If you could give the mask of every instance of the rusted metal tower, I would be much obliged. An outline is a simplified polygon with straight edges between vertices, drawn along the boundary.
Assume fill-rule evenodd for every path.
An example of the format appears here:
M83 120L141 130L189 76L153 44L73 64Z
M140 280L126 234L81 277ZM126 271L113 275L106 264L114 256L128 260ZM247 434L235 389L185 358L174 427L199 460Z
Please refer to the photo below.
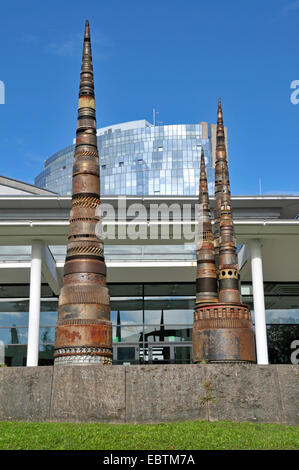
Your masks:
M210 243L207 255L207 241L204 239L208 236L203 228L203 241L197 252L198 269L197 274L197 297L194 315L193 334L193 362L256 362L254 338L250 311L246 305L242 303L240 291L240 280L232 214L228 167L224 132L222 108L219 99L218 108L216 148L215 185L215 193L216 205L214 213L215 223L214 233L215 251ZM203 221L208 220L206 207L208 199L206 187L206 174L202 168L201 172L199 197L203 207ZM217 295L214 290L214 301L211 295L211 284L210 277L216 264L218 284ZM202 264L204 258L209 259L209 269L203 269ZM210 227L207 233L211 233Z
M110 364L112 355L112 331L110 319L110 301L109 294L106 284L106 268L103 249L103 242L96 231L96 227L100 220L99 211L100 200L99 165L96 131L95 102L92 59L89 25L86 20L80 81L76 143L73 167L73 180L72 203L66 259L64 270L64 282L60 293L58 319L56 326L54 359L56 364L78 364L95 363Z
M214 237L215 255L216 267L218 270L219 258L220 227L221 209L221 202L223 186L222 182L223 174L226 173L228 174L228 167L226 147L222 110L220 98L218 104L217 117L216 140L216 151L215 174L215 197L214 220Z
M199 216L197 250L197 256L196 297L196 304L201 305L205 303L213 303L218 301L217 277L215 265L215 260L214 245L210 209L207 180L203 148L202 147L201 156L200 183L199 192L200 213Z

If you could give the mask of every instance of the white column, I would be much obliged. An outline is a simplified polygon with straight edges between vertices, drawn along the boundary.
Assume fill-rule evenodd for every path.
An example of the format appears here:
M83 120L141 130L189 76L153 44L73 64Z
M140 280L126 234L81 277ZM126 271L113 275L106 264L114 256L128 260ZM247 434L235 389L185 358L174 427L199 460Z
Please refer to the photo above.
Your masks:
M40 312L41 277L42 249L42 242L39 240L33 240L32 243L31 268L30 273L30 290L29 313L28 335L27 358L27 366L38 366L39 340Z
M263 274L262 263L262 257L261 244L260 240L251 240L248 244L250 252L251 260L252 281L253 291L254 316L255 320L255 331L256 339L257 361L258 364L269 364L268 357L267 335L266 326L265 301L264 300Z

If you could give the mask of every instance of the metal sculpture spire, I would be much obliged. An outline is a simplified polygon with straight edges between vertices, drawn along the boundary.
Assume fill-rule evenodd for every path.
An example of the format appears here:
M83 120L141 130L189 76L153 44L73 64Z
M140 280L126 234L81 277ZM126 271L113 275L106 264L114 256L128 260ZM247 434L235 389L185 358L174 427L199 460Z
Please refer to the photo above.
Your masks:
M217 283L217 278L215 266L215 262L214 245L209 202L208 188L203 147L201 153L200 185L199 188L199 208L201 212L199 223L199 229L197 247L197 265L196 288L196 305L200 305L204 303L216 302L218 300Z
M222 177L223 173L227 174L227 180L228 178L228 169L225 136L223 121L223 115L221 102L220 97L218 101L217 119L216 142L216 151L215 174L215 198L214 221L214 238L215 252L216 266L218 269L219 257L219 250L220 228L221 207L222 183Z
M215 253L218 282L219 295L206 302L210 295L210 282L207 286L201 281L207 276L206 272L201 266L201 259L205 259L202 249L198 250L197 257L199 264L197 275L197 296L194 315L193 332L193 361L198 363L202 361L209 362L255 362L255 349L251 315L247 305L242 304L240 292L240 280L234 234L234 230L231 207L231 200L225 139L221 103L219 99L218 106L216 148L215 185L216 207L214 212L215 222ZM205 204L208 197L205 191L206 185L205 171L202 162L200 193L200 200ZM207 223L208 219L204 217L207 227L211 227ZM211 260L212 250L209 254ZM205 215L205 205L203 211Z
M218 272L219 286L219 301L239 304L241 301L241 295L239 289L239 281L240 277L238 265L238 260L236 250L236 245L231 207L231 201L230 186L228 180L228 174L223 167L222 182L221 204L220 227L219 250L219 268Z
M72 203L66 259L64 270L64 283L60 293L58 320L56 327L55 348L55 364L105 363L111 363L112 335L110 317L110 301L109 294L106 284L106 268L103 251L103 241L97 236L96 227L100 220L99 213L100 198L99 175L99 162L97 146L94 88L92 58L89 25L88 19L85 26L82 62L81 68L75 153L73 167L73 186Z

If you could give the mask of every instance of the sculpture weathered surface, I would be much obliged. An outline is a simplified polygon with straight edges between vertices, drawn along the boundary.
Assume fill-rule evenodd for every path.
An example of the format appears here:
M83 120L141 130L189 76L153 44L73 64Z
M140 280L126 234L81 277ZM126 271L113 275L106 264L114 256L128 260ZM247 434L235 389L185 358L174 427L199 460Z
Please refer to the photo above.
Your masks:
M199 200L202 205L204 226L202 236L197 251L197 297L194 315L193 334L193 362L255 362L255 348L251 314L247 306L242 303L240 291L240 279L232 214L228 166L221 103L219 99L218 110L216 143L215 194L216 204L214 214L215 225L214 232L214 247L210 224L208 195L205 170L201 169ZM214 270L215 266L217 270L218 287L216 296L214 280ZM207 237L211 238L208 243Z
M73 186L72 203L66 259L64 270L64 282L60 293L58 319L56 326L54 364L111 363L112 351L112 332L110 318L110 301L109 294L106 284L106 268L103 250L103 241L97 236L96 227L100 219L98 211L100 203L99 170L99 162L97 145L95 107L93 72L89 25L86 20L81 71L76 138L76 145L73 168Z
M199 199L201 214L198 215L201 219L199 227L197 253L197 267L196 290L196 304L211 303L218 301L217 276L215 264L215 256L211 218L206 171L205 169L204 152L202 147L201 158L200 183L199 194Z

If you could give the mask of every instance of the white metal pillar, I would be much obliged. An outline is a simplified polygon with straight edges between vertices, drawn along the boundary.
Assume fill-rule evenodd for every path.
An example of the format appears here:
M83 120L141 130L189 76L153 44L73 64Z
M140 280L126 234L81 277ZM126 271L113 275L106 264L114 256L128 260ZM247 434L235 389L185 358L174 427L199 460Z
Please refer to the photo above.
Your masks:
M27 366L38 366L39 342L40 310L41 280L42 251L43 243L39 240L33 240L32 243L31 268L30 273L30 290L29 313L28 335L27 358Z
M269 364L268 355L267 335L266 326L265 301L264 300L263 274L262 263L262 253L260 240L251 240L248 244L250 252L251 262L252 281L253 291L254 316L255 320L255 331L256 339L257 361L258 364Z

